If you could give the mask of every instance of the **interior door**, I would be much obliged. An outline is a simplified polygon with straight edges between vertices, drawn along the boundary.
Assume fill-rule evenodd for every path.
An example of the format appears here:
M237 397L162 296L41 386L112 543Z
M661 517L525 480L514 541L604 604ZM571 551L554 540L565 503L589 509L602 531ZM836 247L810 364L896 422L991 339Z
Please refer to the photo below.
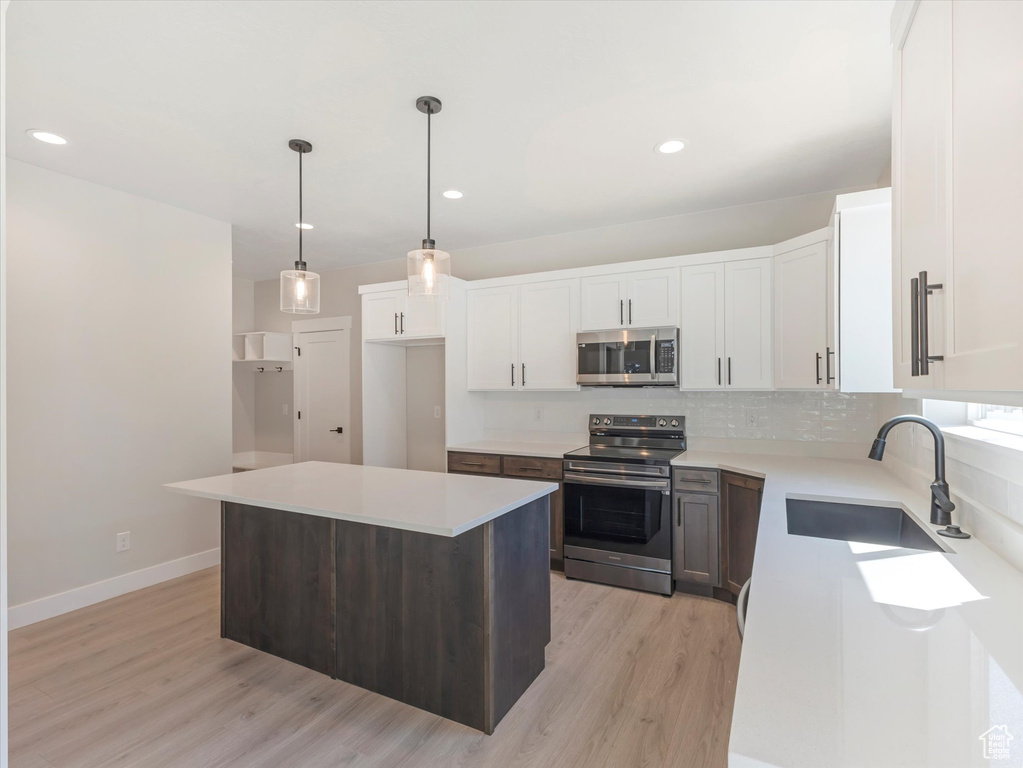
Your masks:
M628 277L628 295L626 307L626 324L631 327L641 328L650 327L675 327L678 323L678 280L679 272L677 268L650 270L632 273Z
M821 241L776 256L774 266L774 361L775 387L779 389L817 389L825 386L828 342L828 242Z
M521 384L518 355L518 286L513 285L467 291L467 384L469 390L506 390L518 388Z
M734 389L769 389L773 387L772 328L772 257L725 263L725 386Z
M520 326L519 324L520 380L522 388L543 390L576 389L576 341L579 313L579 281L574 279L523 284L519 288Z
M679 353L680 383L681 389L717 389L724 386L725 332L724 328L725 282L724 263L683 267L680 272L680 348Z
M295 461L325 461L343 463L350 463L351 422L350 417L350 330L332 330L296 333L296 345L301 352L294 358L295 414Z
M916 389L942 386L942 363L931 364L929 376L912 376L913 319L910 281L926 269L929 284L945 283L945 268L948 257L951 160L951 99L952 14L949 0L936 0L920 3L900 47L896 41L893 113L893 273L895 386ZM944 290L930 295L928 334L931 355L943 355L944 324L943 320Z
M581 301L581 314L580 331L617 329L626 326L625 307L627 288L627 279L624 273L598 276L584 277L580 279Z
M401 316L406 310L405 303L406 295L403 290L369 293L363 295L363 339L368 340L394 339L399 337Z

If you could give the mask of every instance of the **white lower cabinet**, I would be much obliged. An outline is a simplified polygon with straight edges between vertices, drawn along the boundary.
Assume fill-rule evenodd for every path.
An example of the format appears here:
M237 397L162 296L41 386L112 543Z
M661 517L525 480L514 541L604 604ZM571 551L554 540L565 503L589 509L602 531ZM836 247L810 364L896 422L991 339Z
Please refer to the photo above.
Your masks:
M467 371L468 390L553 390L576 389L576 335L579 323L579 282L576 278L474 289L468 292L467 303L468 348Z
M772 258L756 259L683 267L681 273L680 386L684 389L769 389L773 386L771 281Z
M363 293L362 301L363 341L401 341L407 339L442 337L445 332L445 300L437 297L408 296L406 288Z

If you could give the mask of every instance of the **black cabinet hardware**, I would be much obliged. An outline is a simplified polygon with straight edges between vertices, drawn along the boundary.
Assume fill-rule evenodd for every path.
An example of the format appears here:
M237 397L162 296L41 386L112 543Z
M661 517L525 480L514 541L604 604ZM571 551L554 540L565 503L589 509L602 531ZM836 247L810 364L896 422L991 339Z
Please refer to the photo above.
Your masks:
M524 386L526 385L525 363L521 363L521 385Z
M717 359L717 382L719 386L722 384L722 367L721 363L722 361L719 356Z
M831 370L831 362L832 358L835 354L834 350L827 346L826 351L826 381L825 383L829 385L836 380L836 376L832 375Z
M342 427L338 427L334 429L329 429L328 432L336 432L337 434L341 434L343 433L343 429Z
M398 327L398 313L394 313L394 332L397 336L399 332Z
M632 320L632 301L630 298L628 301L628 319L629 325L631 325L633 321Z
M816 384L818 385L822 383L822 378L821 376L820 365L822 357L818 351L815 355L816 361Z
M625 325L624 318L624 300L620 300L620 325Z
M513 362L510 366L511 370L511 384L514 388L515 384L515 375L514 377L515 370L515 366Z
M730 387L732 383L732 361L730 355L727 359L727 382Z
M404 332L404 312L400 313L400 332L403 336Z

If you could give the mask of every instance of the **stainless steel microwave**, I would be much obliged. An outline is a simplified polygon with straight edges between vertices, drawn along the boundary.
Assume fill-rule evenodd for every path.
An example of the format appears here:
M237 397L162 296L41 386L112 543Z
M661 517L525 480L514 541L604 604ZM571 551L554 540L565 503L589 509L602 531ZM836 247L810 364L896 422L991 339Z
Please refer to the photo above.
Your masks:
M668 328L634 329L581 333L577 334L577 383L582 386L678 386L678 361L679 329L672 327Z

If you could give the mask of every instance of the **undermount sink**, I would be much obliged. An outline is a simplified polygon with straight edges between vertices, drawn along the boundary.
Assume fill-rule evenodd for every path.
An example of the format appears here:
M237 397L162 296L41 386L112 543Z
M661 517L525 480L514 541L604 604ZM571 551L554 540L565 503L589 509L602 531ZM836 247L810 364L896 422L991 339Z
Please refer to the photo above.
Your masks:
M946 550L933 540L919 524L901 508L850 503L788 498L786 502L787 510L787 529L789 534L921 550L944 552Z

